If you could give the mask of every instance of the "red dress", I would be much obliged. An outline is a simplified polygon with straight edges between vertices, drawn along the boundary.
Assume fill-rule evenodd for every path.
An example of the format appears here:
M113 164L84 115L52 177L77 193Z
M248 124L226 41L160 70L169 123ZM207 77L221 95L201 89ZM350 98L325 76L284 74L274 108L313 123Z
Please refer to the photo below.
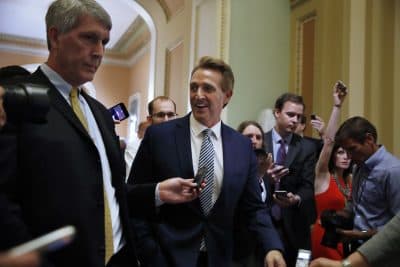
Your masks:
M342 243L338 243L338 245L336 249L324 246L320 244L323 236L325 232L324 228L320 225L320 215L323 210L331 209L336 210L340 210L344 208L345 204L345 197L339 189L337 185L333 176L331 175L328 189L326 191L315 196L317 212L317 219L314 225L311 233L312 245L312 258L324 257L335 260L339 260L343 259L343 248ZM345 187L343 180L339 179L340 182L343 188Z

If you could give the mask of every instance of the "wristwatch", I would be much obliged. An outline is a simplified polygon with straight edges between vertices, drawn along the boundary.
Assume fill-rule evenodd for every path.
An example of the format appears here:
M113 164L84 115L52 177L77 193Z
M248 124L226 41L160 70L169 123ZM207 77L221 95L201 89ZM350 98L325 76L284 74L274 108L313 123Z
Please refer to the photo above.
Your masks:
M343 259L345 260L342 260L341 265L342 263L342 267L352 267L351 262L347 259Z

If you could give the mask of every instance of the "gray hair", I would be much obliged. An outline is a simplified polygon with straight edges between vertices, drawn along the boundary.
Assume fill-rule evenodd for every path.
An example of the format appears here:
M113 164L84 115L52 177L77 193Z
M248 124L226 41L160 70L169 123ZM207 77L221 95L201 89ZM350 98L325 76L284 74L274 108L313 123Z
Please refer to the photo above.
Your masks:
M50 28L54 27L61 33L67 33L79 24L79 20L82 16L87 15L91 16L95 18L109 30L111 30L112 26L111 18L105 9L99 4L94 0L57 0L52 3L48 9L46 16L46 26L47 34ZM50 50L50 41L47 35L47 44Z

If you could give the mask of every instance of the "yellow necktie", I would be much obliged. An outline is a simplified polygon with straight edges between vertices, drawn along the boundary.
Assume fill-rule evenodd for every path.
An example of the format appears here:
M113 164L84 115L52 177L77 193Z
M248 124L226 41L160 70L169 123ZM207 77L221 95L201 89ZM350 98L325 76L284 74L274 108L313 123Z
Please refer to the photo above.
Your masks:
M113 233L112 228L111 215L107 196L105 191L103 188L104 204L104 222L105 230L104 228L105 234L105 266L112 256L114 252L113 241ZM81 108L79 103L78 96L78 89L74 87L71 90L70 95L71 105L74 112L79 119L86 130L88 130L88 126L87 121Z
M106 265L114 253L113 240L113 235L111 217L110 210L108 202L108 199L105 190L104 191L104 214L105 234L105 248L106 246L105 253L105 263Z
M88 131L88 126L87 121L83 112L80 106L78 96L78 89L75 87L74 86L71 90L70 95L71 106L74 112L86 130Z

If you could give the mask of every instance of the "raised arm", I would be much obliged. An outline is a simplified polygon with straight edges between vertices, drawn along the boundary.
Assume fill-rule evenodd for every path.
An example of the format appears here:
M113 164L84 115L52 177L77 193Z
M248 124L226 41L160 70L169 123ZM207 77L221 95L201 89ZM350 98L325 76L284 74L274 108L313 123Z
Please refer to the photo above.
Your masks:
M325 191L329 182L329 178L330 176L328 166L331 155L334 145L334 139L338 126L338 122L340 118L340 112L341 106L347 93L347 91L340 90L341 87L345 85L340 81L337 81L333 88L333 106L329 121L324 134L324 144L322 149L318 160L316 166L316 173L314 186L315 194Z

